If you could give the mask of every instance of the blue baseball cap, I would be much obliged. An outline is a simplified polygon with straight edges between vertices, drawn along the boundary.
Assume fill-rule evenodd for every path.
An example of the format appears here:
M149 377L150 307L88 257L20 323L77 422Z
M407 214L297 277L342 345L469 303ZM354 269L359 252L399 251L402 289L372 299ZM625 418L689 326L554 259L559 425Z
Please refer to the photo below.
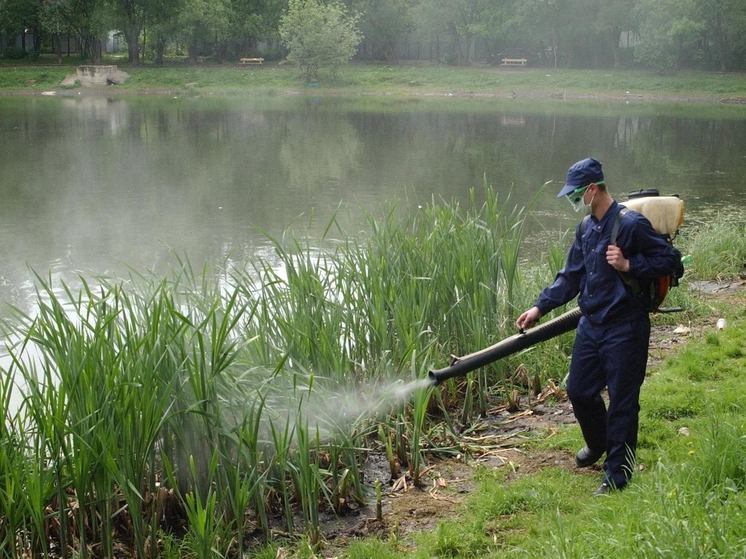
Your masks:
M568 170L565 183L557 196L559 198L567 195L580 187L586 186L592 183L604 181L604 177L601 163L595 159L591 158L587 158L574 163Z

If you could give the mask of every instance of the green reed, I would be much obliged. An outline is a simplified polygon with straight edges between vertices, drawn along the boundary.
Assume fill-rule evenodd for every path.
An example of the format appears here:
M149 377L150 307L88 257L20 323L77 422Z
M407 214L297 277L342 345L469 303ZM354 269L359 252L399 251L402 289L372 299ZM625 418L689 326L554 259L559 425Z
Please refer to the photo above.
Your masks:
M192 543L196 555L201 559L207 559L211 557L225 557L219 548L220 544L221 522L219 508L217 504L217 492L212 482L217 473L219 453L214 450L209 461L207 475L209 482L204 496L199 488L201 479L205 472L198 472L193 457L190 457L190 471L195 482L192 490L186 493L184 501L189 530L187 537Z
M489 345L510 331L526 289L534 290L539 280L519 273L524 214L488 187L472 191L466 205L433 203L404 220L393 210L380 219L370 219L369 233L359 238L343 237L323 252L289 238L274 240L274 257L226 270L220 283L194 272L186 260L169 279L135 276L125 281L81 280L79 289L40 278L34 314L19 313L5 328L12 362L0 385L4 421L0 433L0 483L2 556L15 556L27 549L38 555L49 555L52 544L63 555L111 554L122 544L138 557L157 557L185 521L184 553L200 555L242 553L246 533L255 528L269 535L272 523L279 519L292 534L296 529L294 514L300 510L309 542L319 541L321 510L343 513L351 501L364 502L370 489L363 484L362 465L375 432L386 446L393 473L403 464L417 484L426 446L433 444L428 435L430 397L442 408L434 414L454 433L457 414L463 424L486 410L486 394L504 364L438 388L400 397L381 389L396 378L422 378L430 364ZM12 414L8 405L14 378L23 381L21 407Z
M299 423L296 429L296 438L298 462L292 470L294 485L300 502L305 524L306 533L311 544L315 546L320 542L319 504L322 491L322 487L326 488L321 473L319 462L320 441L317 430L315 441L312 437L307 424Z
M412 429L412 435L410 463L410 473L412 480L415 485L420 485L420 480L421 466L423 459L421 451L422 436L425 425L426 412L432 389L426 388L415 392L413 396Z
M744 264L746 260L746 226L743 213L734 215L720 215L706 223L686 227L683 232L682 237L677 243L684 254L690 254L693 262L686 268L687 276L696 279L705 279L728 280L744 273Z
M290 471L290 451L295 429L295 425L292 426L288 417L282 429L276 426L274 422L270 422L274 452L273 466L272 470L274 471L273 477L274 485L279 488L282 499L282 503L285 521L289 532L294 531L293 509L291 501L291 494L289 489Z
M23 438L24 432L23 426L18 424L18 416L11 416L10 405L14 382L14 377L12 373L0 379L0 409L6 419L0 426L0 510L5 511L0 517L0 549L9 550L8 556L18 557L28 548L45 550L41 541L38 549L33 546L33 542L27 541L18 542L17 535L19 531L25 533L26 522L38 521L38 516L32 508L35 499L24 491L26 481L33 478L33 462L25 446ZM43 478L39 477L38 482L32 490L41 488Z

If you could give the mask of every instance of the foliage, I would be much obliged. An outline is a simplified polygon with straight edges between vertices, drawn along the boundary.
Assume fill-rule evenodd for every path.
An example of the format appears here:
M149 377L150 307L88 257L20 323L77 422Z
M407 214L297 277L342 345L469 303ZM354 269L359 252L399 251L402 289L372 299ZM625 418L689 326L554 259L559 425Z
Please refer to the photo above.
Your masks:
M212 54L210 47L215 37L225 39L230 21L230 9L228 0L183 0L181 7L178 12L178 20L180 33L187 45L190 61L196 62L198 56Z
M743 62L735 53L743 53L746 48L743 33L746 22L746 5L736 1L715 1L707 0L667 1L638 0L635 7L635 15L638 25L640 41L635 48L635 57L639 62L658 70L669 70L687 67L707 67L723 70L742 67Z
M167 46L178 36L180 31L178 13L181 6L181 0L159 0L161 1L146 4L147 12L146 22L143 28L146 33L146 39L143 43L143 58L150 58L157 64L163 64Z
M371 538L354 543L345 557L354 558L369 550L371 557L399 558L454 557L598 558L612 556L624 559L671 557L739 557L746 553L746 527L742 521L746 498L746 410L739 399L746 387L746 349L743 336L746 317L742 308L729 310L732 324L728 329L691 344L680 354L671 358L647 380L642 397L641 433L652 440L639 453L641 467L632 484L623 492L600 498L590 495L598 482L599 471L586 475L558 467L546 467L535 473L485 469L477 472L478 486L461 507L434 529L417 535L417 549L411 552ZM681 397L682 392L696 393L701 404L683 416L659 417L660 402ZM544 442L572 452L582 440L577 426L549 436ZM697 377L690 376L693 370L701 371Z
M474 42L478 36L486 37L492 32L491 19L496 8L495 3L488 0L430 0L419 2L416 7L416 19L421 35L428 34L436 37L442 34L449 37L452 45L453 57L447 57L446 61L451 63L468 64L473 61Z
M18 33L27 28L38 29L38 12L41 4L41 0L3 0L0 4L0 30L14 34Z
M128 50L128 61L132 64L137 66L140 62L140 35L145 23L146 16L156 15L161 7L159 2L154 2L151 0L110 0L110 5L113 10L113 21L117 28L123 30L127 42Z
M343 512L349 502L365 500L360 468L368 423L379 414L397 416L394 451L406 462L416 483L422 461L421 448L429 444L427 416L429 393L420 392L411 407L406 404L409 393L386 389L391 374L411 367L411 377L420 377L440 335L448 348L467 332L484 328L482 319L458 325L463 312L489 317L485 324L494 324L494 309L510 309L502 250L521 238L520 216L498 203L495 192L485 191L487 203L462 211L456 206L432 206L409 221L372 221L370 240L349 240L330 254L317 254L296 243L276 243L275 260L247 263L247 270L234 270L228 285L222 286L194 277L187 263L172 281L133 277L128 283L99 280L94 287L83 279L80 291L39 278L35 315L20 313L4 326L11 362L0 377L0 410L4 419L0 433L0 505L0 543L13 554L29 542L31 555L40 555L52 545L80 550L98 546L107 557L126 541L134 555L145 556L155 533L169 533L183 518L185 534L179 549L192 549L198 556L225 555L242 548L245 518L269 532L271 511L281 511L290 532L301 528L294 518L298 508L310 546L320 541L320 510ZM449 252L455 248L468 257L467 247L491 262L487 280L483 270L454 261ZM451 281L433 280L425 276L425 269L441 269ZM19 403L9 403L17 385L23 396ZM460 297L474 289L474 297Z
M746 24L746 4L738 0L696 0L693 15L694 19L702 24L702 32L699 45L702 67L717 69L723 71L744 68L746 49L746 35L744 31Z
M391 462L409 466L410 479L416 481L423 461L422 450L453 441L442 433L455 432L454 406L462 405L461 422L470 423L485 407L478 397L488 389L487 374L412 395L390 380L399 377L420 378L436 357L483 346L508 330L517 310L525 307L532 275L517 266L524 214L488 188L473 192L467 205L434 203L400 219L395 211L371 221L367 236L342 239L324 254L292 240L276 241L273 258L231 268L220 285L194 275L186 262L176 278L134 277L127 281L83 281L80 291L38 277L34 315L20 313L3 326L9 358L0 373L0 547L10 555L44 556L54 549L97 550L110 557L124 545L131 555L148 556L149 543L157 539L164 555L224 556L241 553L249 525L269 533L276 512L292 532L305 532L309 550L320 541L322 512L344 513L349 504L366 500L361 467L372 432L389 448ZM745 351L737 330L727 330L673 364L659 382L665 390L643 406L646 430L661 434L657 442L641 437L641 454L653 452L657 443L674 441L676 422L696 420L711 409L740 413ZM422 553L479 555L497 548L494 526L502 517L577 510L563 495L589 490L587 480L558 471L511 488L491 485L466 523L442 525ZM716 494L726 506L731 491L743 492L746 475L738 454L709 453L693 486ZM701 448L719 449L733 436L732 421L721 421ZM567 352L568 339L535 351L537 364ZM377 556L389 556L389 547L375 547ZM500 378L501 368L493 367L489 379ZM542 527L554 520L542 516Z
M230 32L233 38L237 40L248 38L275 38L278 33L280 18L288 3L284 0L231 0L232 22Z
M743 220L743 216L721 216L705 224L687 231L682 239L682 249L684 253L692 255L692 264L687 269L687 278L698 279L732 279L743 273L746 262L746 226Z
M677 68L693 56L696 41L702 26L691 17L692 2L681 2L677 0L661 1L648 0L639 3L637 7L637 16L640 21L640 41L635 48L635 59L657 70L668 70ZM671 8L675 5L680 8L672 12ZM672 17L672 13L676 13L678 17ZM685 5L688 9L681 10Z
M359 59L395 61L398 57L466 65L481 61L499 65L501 57L526 57L531 66L600 68L638 65L664 72L684 67L726 71L746 68L746 4L740 0L415 0L350 0L294 2L294 7L308 3L308 16L320 18L322 12L333 11L344 5L358 37L342 49ZM180 50L185 43L194 63L198 56L212 56L217 61L234 60L247 55L279 56L278 44L283 11L289 6L287 0L54 0L3 0L0 4L0 28L6 33L7 47L24 28L34 34L34 45L24 49L38 53L51 43L57 53L60 33L82 38L86 57L94 55L91 39L111 29L123 30L128 42L130 63L138 63L140 41L146 40L145 54L161 63L167 46ZM331 24L322 20L315 27Z
M58 36L64 33L70 34L78 37L81 43L81 58L96 63L100 63L103 37L112 26L114 21L108 0L45 0L41 6L41 16L45 31Z
M359 52L359 57L367 59L391 61L396 59L396 48L404 40L414 27L415 21L412 11L413 0L346 0L345 3L352 12L361 14L360 25L363 37Z
M340 67L351 59L362 37L358 27L360 16L349 12L342 4L334 2L325 4L319 0L290 0L287 13L282 17L279 31L283 42L289 51L288 59L298 64L306 78L310 80L318 79L320 70L328 70L335 74Z
M64 0L46 0L41 4L40 15L41 24L44 30L54 35L60 35L71 30L70 23L72 19L71 9L72 5Z

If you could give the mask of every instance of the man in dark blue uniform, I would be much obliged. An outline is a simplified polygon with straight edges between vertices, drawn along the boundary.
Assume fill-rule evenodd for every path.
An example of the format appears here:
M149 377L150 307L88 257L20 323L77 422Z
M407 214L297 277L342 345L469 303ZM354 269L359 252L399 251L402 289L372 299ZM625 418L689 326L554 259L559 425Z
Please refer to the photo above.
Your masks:
M588 208L591 215L579 224L564 267L557 275L553 284L542 291L534 306L517 319L516 324L521 330L530 327L543 315L579 296L578 303L583 315L578 325L567 385L567 391L587 445L576 454L577 467L586 467L595 463L606 453L603 482L594 494L606 494L612 489L622 489L632 476L637 439L640 389L644 379L647 360L650 330L648 311L642 298L622 277L626 274L644 284L646 279L671 274L676 267L677 257L667 241L653 229L649 221L637 212L625 211L617 225L616 245L610 243L621 207L606 190L601 163L589 157L575 163L568 171L566 181L558 196L568 198L578 212ZM607 409L600 393L608 387L609 405Z

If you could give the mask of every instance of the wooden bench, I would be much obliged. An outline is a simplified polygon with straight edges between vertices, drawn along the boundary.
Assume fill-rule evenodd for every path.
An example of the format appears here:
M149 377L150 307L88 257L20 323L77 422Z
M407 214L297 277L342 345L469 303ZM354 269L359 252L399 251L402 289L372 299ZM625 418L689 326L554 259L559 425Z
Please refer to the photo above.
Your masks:
M264 58L258 57L260 58L240 58L240 64L243 65L262 65L264 61Z
M501 62L503 66L525 66L527 62L527 58L502 58Z

